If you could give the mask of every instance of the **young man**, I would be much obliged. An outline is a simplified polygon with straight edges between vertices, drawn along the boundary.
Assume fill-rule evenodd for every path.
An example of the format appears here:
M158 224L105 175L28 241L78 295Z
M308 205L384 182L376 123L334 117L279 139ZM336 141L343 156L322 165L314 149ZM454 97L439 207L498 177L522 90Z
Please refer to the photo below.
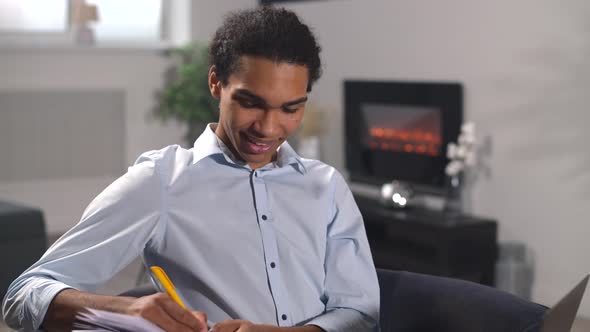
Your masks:
M300 125L308 93L320 74L319 47L309 29L291 11L263 7L231 14L216 33L211 45L209 83L211 94L220 100L219 123L209 125L189 151L176 145L143 154L128 172L108 187L90 204L79 223L54 244L40 260L11 284L3 303L4 320L13 328L31 330L42 328L48 330L70 329L75 314L87 307L142 316L168 331L206 331L206 321L213 322L213 331L301 331L371 331L376 329L379 313L379 288L361 216L345 181L335 169L318 161L301 159L285 141ZM159 265L167 272L192 312L181 308L165 293L136 299L92 294L94 290L139 255L143 256L146 266Z

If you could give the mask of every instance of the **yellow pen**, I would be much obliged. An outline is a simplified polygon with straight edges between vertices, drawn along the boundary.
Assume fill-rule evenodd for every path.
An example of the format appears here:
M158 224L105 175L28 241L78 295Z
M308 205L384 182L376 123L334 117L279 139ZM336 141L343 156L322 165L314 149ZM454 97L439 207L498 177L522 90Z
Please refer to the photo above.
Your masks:
M160 284L164 289L169 296L184 309L188 309L187 308L178 295L175 290L175 287L165 272L161 267L157 266L151 266L150 269Z

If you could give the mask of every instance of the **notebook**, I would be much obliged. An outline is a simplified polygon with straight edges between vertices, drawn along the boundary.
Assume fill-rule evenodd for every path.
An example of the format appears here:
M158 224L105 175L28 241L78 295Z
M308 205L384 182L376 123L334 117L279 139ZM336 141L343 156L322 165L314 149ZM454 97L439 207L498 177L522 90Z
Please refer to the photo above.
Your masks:
M91 309L87 309L88 312L79 313L76 317L76 320L73 331L102 331L125 332L165 332L164 330L147 320L141 317L109 312L100 310Z

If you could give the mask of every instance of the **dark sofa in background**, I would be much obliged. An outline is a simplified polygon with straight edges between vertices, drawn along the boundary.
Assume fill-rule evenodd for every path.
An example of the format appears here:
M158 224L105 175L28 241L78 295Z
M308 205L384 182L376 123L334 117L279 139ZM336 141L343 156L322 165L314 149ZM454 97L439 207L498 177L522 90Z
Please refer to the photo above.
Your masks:
M3 299L7 289L11 282L40 258L46 250L47 244L46 230L43 215L41 210L11 203L0 201L0 301Z
M380 320L382 332L428 332L540 332L544 313L547 308L543 306L530 302L491 287L462 280L431 276L407 272L402 272L383 270L378 270L378 274L381 291L381 315Z

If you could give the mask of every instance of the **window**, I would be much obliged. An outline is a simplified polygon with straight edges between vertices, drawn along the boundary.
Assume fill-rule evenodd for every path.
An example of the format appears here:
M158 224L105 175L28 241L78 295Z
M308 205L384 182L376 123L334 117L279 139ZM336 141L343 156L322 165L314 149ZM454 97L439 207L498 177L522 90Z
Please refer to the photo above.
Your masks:
M99 18L98 22L94 24L96 39L99 41L123 41L127 40L140 41L151 41L155 42L162 39L161 22L162 4L162 0L87 0L87 4L93 4L97 6Z
M0 38L0 42L8 40L25 42L33 36L36 41L47 41L51 39L58 39L63 42L70 43L76 40L76 34L80 25L76 15L80 6L96 6L96 15L85 16L89 21L84 25L92 31L93 38L97 44L124 43L157 43L164 40L163 25L164 15L167 11L165 7L176 0L0 0Z
M67 8L68 10L67 1L37 0L0 0L0 31L11 33L30 33L35 32L48 33L65 32L67 29Z

